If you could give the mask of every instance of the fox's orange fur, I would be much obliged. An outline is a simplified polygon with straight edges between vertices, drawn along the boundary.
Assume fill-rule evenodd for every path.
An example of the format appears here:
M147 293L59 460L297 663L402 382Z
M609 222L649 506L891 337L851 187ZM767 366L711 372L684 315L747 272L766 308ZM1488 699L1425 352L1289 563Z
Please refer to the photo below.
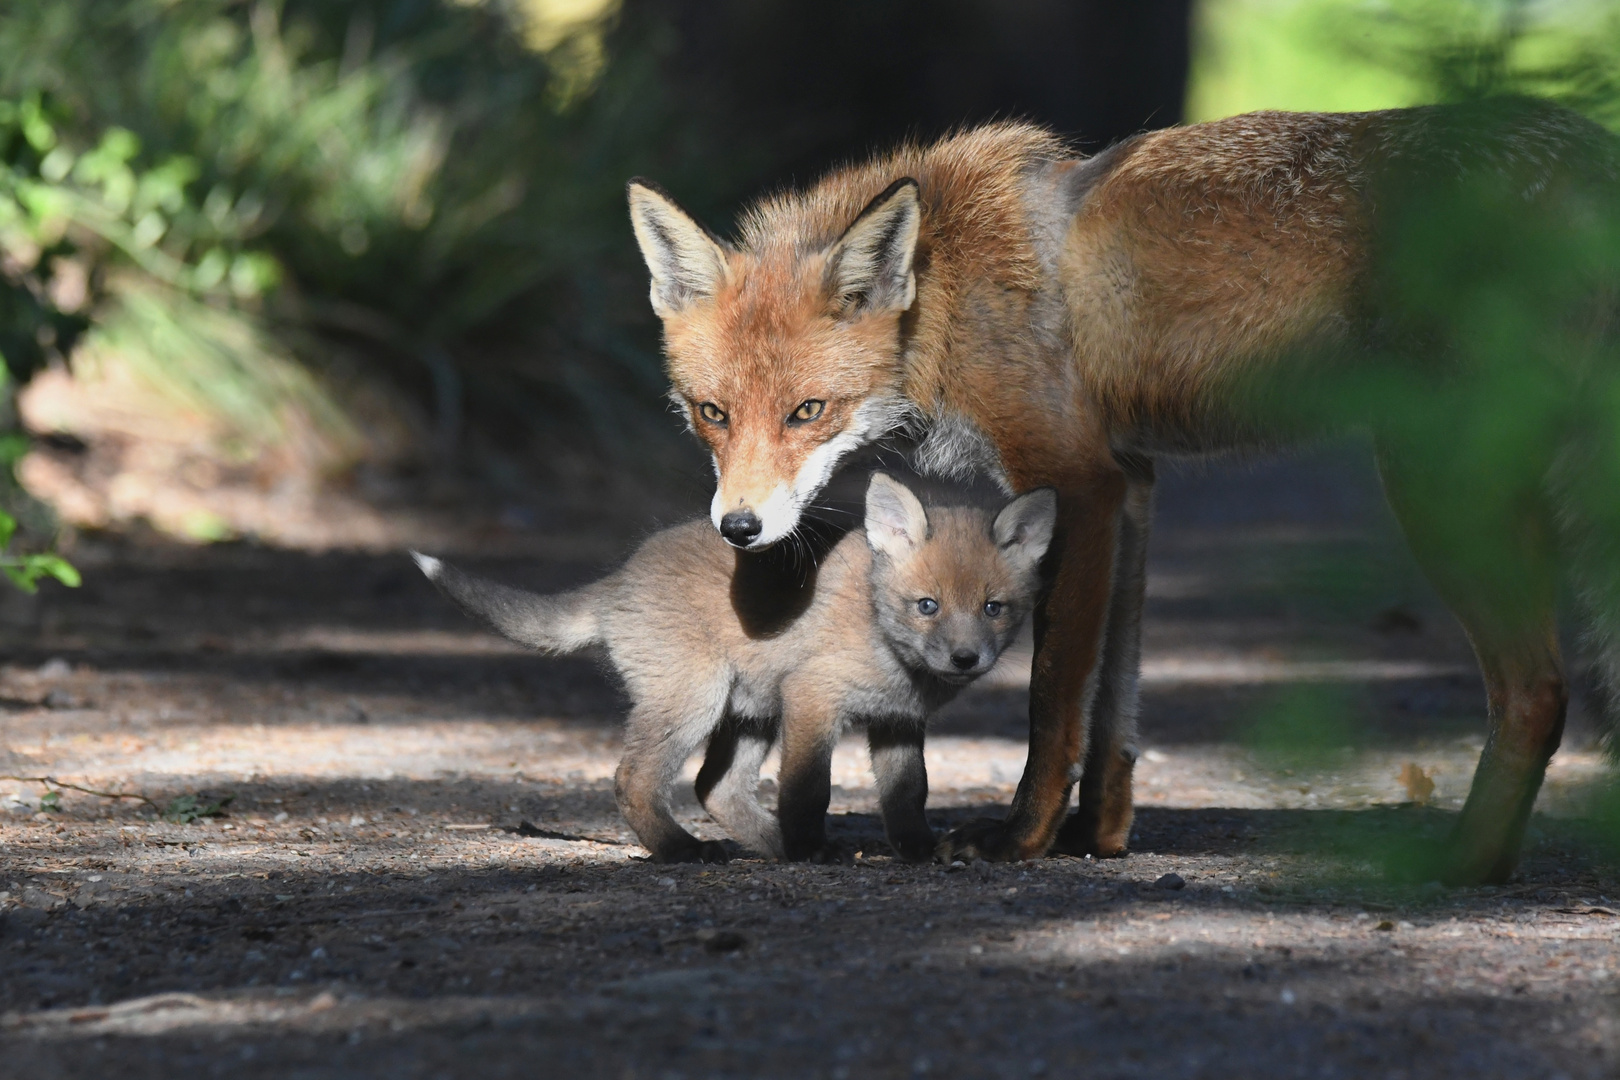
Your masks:
M1379 193L1390 174L1502 177L1528 200L1544 199L1574 176L1620 183L1612 141L1571 113L1523 102L1486 117L1441 108L1354 114L1261 113L1140 136L1089 159L1073 158L1049 132L1023 123L994 124L835 171L807 191L770 197L745 214L735 242L718 241L649 184L631 183L632 218L652 275L674 393L716 460L715 526L739 546L763 547L790 533L842 453L904 425L920 436L919 461L938 470L989 469L1014 491L1052 485L1061 495L1052 587L1037 623L1029 763L1007 822L976 825L946 841L946 853L1028 858L1052 846L1115 855L1127 844L1143 560L1155 454L1209 451L1300 435L1250 413L1240 389L1286 360L1356 352L1377 318L1367 285L1379 238ZM1494 733L1453 852L1453 877L1500 877L1508 871L1543 767L1562 727L1562 661L1546 646L1548 618L1527 616L1480 581L1453 580L1442 553L1424 552L1421 498L1404 504L1402 463L1384 446L1391 495L1428 567L1475 639L1492 698ZM1543 608L1539 548L1521 575ZM1080 777L1080 814L1057 834L1071 787Z

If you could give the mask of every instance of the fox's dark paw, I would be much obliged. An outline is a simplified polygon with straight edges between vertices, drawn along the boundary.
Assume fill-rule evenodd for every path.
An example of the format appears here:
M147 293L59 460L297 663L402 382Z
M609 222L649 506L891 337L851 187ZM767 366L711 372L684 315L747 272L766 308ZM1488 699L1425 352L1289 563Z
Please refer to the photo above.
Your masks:
M989 862L1007 862L1038 857L1044 852L1032 848L1013 833L1003 821L981 818L970 822L948 834L935 848L934 859L948 864L954 861L971 862L979 858Z
M1128 853L1128 829L1103 830L1095 819L1078 813L1070 816L1064 823L1049 850L1050 854L1077 857L1091 856L1095 858L1124 858Z
M652 862L666 864L685 863L725 864L729 862L729 854L724 844L719 841L694 841L679 847L653 853Z
M931 832L919 832L895 837L891 839L890 844L898 858L908 863L928 863L935 857L936 839Z
M854 862L851 852L842 845L830 841L812 847L789 850L788 861L828 865L848 865Z
M708 864L725 864L729 862L729 853L725 845L719 841L706 841L699 844L697 861Z

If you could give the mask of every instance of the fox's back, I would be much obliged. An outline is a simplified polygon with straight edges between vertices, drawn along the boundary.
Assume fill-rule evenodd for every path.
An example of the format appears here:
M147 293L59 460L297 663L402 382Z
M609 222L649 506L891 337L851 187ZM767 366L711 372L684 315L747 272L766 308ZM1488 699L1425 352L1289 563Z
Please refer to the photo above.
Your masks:
M1481 179L1508 187L1528 201L1620 183L1620 157L1613 137L1574 113L1543 103L1525 101L1338 114L1264 112L1152 133L1111 152L1090 177L1058 257L1060 281L1071 325L1082 328L1073 342L1079 375L1116 432L1140 430L1149 441L1198 443L1222 438L1222 396L1261 365L1282 356L1362 344L1358 337L1381 318L1371 288L1392 207L1414 185L1444 183L1454 188Z

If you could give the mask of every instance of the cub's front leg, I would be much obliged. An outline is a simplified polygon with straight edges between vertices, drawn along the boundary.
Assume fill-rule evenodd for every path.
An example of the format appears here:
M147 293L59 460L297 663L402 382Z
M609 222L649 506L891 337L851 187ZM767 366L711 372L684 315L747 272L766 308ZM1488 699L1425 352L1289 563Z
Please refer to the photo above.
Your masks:
M934 856L936 840L923 812L929 790L923 751L925 730L922 723L871 721L868 726L869 754L878 789L882 814L887 840L899 858L912 863L930 862Z
M778 816L785 856L789 861L848 862L845 852L826 838L826 816L830 800L830 769L833 750L842 726L837 706L818 696L813 682L808 686L796 681L783 685L782 748L779 778Z

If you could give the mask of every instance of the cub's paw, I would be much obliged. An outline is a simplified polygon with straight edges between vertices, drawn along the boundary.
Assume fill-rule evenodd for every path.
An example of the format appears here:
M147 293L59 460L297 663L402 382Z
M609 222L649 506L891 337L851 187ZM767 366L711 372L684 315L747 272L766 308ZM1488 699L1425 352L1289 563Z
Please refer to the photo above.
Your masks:
M935 848L934 859L947 864L956 861L970 862L980 859L990 862L1008 862L1037 857L1043 852L1030 849L1014 835L1005 822L992 819L976 819L948 834Z
M726 864L729 860L729 854L724 843L717 841L699 841L694 839L689 843L653 853L652 862L664 864L687 863Z
M933 832L918 832L894 837L890 841L890 845L898 858L909 863L928 863L934 858L937 844Z

